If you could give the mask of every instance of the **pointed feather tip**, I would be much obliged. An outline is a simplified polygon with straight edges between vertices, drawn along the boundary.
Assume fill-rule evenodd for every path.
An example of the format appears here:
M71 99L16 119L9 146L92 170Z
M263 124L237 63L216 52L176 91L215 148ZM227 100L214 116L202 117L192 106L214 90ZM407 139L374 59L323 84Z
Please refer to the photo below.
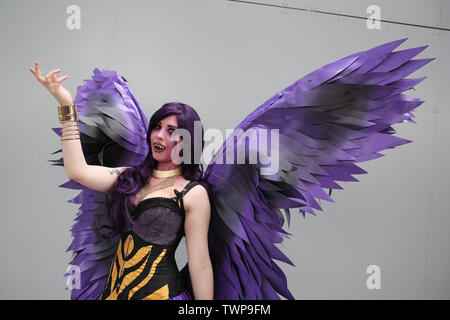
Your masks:
M417 51L416 55L417 54L418 54L430 46L428 45L422 45L424 46L415 47L407 49L404 50L407 51L405 50L411 51Z
M49 164L52 166L65 166L61 163L52 163L54 164Z
M308 210L308 213L314 216L318 216L317 215L314 211L310 212ZM321 210L321 209L320 208L320 210Z
M391 52L399 46L408 39L407 37L402 39L392 41L390 42L384 43L380 45L368 50L369 51L374 50L372 49L377 49L381 47L389 47Z
M416 56L417 55L422 52L427 48L430 46L428 45L424 45L422 46L416 47L409 50L417 50Z
M406 139L401 139L404 141L402 141L397 145L396 146L404 145L410 143L414 141ZM395 148L394 146L393 148Z
M409 80L413 80L417 82L416 83L415 82L414 87L418 84L424 80L428 78L428 76L424 76L422 77L411 79ZM431 59L430 63L432 61ZM427 63L429 63L428 61Z
M283 229L281 229L281 231L284 235L288 236L292 236L292 234Z
M62 132L62 128L51 128L52 131L59 136L61 136Z
M431 57L433 58L428 58L431 60L428 62L427 63L434 61L436 58L437 57Z
M94 76L98 76L96 75L101 74L105 72L105 69L101 70L97 67L95 67L95 69L93 71Z
M60 149L56 151L52 153L50 154L53 155L62 151L62 149Z
M408 40L408 37L403 38L395 41L390 42L393 44L397 42L398 42L398 46L399 45L403 43L407 40Z
M436 57L432 57L433 58L416 59L418 60L426 62L422 65L424 66L436 59Z

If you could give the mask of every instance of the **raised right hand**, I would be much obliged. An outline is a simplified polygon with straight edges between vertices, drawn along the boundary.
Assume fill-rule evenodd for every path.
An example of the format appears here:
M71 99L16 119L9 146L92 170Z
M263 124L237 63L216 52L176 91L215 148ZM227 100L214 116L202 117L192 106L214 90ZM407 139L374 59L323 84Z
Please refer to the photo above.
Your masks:
M36 78L43 86L47 88L52 95L56 98L60 105L72 105L73 103L72 97L70 93L61 85L61 82L68 78L68 74L59 78L56 78L56 73L60 73L60 69L51 70L44 78L41 74L40 66L39 61L35 61L35 69L29 68L30 71L34 74Z

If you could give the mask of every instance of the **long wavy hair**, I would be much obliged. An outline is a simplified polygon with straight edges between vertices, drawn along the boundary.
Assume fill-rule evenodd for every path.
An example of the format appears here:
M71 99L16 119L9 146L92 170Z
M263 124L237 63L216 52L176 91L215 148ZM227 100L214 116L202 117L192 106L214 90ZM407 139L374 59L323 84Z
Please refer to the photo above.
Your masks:
M149 151L146 157L140 165L128 168L121 173L116 180L114 185L108 193L108 216L112 228L111 232L108 236L110 239L115 236L122 233L125 220L127 218L133 223L130 213L134 207L133 200L134 196L142 189L150 177L153 168L156 168L157 162L152 155L152 148L150 138L151 131L153 130L159 121L171 115L176 115L178 122L178 128L182 128L189 131L191 139L191 159L190 164L181 163L182 175L186 180L196 181L205 187L209 195L209 189L207 183L202 180L203 174L203 167L200 161L201 152L193 152L195 139L199 138L194 136L194 121L201 121L199 116L195 110L190 106L179 102L173 102L165 104L152 115L149 123L147 135L147 143L149 147ZM201 129L201 151L203 151L204 143L204 130L202 124Z

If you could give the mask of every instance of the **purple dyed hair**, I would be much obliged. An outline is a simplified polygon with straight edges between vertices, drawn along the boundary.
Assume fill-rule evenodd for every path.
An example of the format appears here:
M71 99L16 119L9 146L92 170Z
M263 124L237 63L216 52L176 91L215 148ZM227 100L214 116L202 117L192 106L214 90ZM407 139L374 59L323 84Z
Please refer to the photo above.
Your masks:
M179 102L173 102L165 104L153 114L150 120L147 135L147 143L149 146L149 151L146 157L140 165L129 168L122 172L117 178L113 187L108 193L108 216L112 227L112 231L109 235L110 239L123 231L124 220L126 216L131 217L130 213L134 206L132 201L134 196L140 191L151 176L152 169L156 167L157 161L153 159L150 142L150 133L159 121L171 115L176 115L178 122L178 127L189 131L191 138L191 150L194 150L194 142L198 137L194 137L194 121L201 121L199 116L195 110L190 106ZM207 183L202 180L203 176L203 167L200 162L200 159L195 158L195 152L191 152L191 160L190 164L181 163L182 175L186 180L197 181L207 189L209 195L209 189ZM204 133L203 126L201 126L201 148L203 151L204 143Z

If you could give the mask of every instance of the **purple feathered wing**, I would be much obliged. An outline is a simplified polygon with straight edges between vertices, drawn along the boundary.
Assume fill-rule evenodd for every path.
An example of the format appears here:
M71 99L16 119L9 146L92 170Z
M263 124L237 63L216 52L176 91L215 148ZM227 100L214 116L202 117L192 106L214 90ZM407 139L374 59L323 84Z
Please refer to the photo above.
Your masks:
M303 215L307 212L315 216L314 209L322 210L316 199L334 201L324 189L343 189L335 181L359 181L351 175L367 173L355 164L383 156L380 151L411 142L394 136L395 131L390 125L402 122L414 122L412 113L423 101L401 93L415 86L425 78L407 79L404 78L433 59L410 60L422 51L426 46L393 52L406 38L381 45L367 51L356 53L316 70L277 93L255 110L240 123L215 156L205 172L205 180L210 184L212 208L209 241L210 254L214 272L214 299L280 299L280 295L288 299L294 299L288 288L287 279L273 259L294 265L275 245L290 235L282 229L284 222L283 211L289 224L290 220L289 208L299 208ZM259 157L257 163L249 164L249 155L244 156L247 164L218 164L216 160L229 161L223 156L228 150L237 151L231 161L237 161L237 155L250 149L256 150ZM264 144L246 143L242 131L249 137L270 143L269 150L278 151L279 158L274 171L267 166L267 152L261 148ZM267 129L278 129L278 139L271 140L277 133L267 133Z
M148 120L138 102L127 85L126 80L115 71L101 70L96 68L91 80L85 80L84 85L78 87L74 104L78 106L79 123L82 148L87 164L111 167L133 166L140 164L148 153L146 139L148 124ZM119 241L118 237L109 241L104 237L112 230L107 215L107 206L108 200L107 193L98 192L88 188L72 180L70 180L59 187L81 190L80 194L67 202L79 204L80 208L72 228L73 241L66 251L73 250L73 257L65 276L71 275L69 285L71 289L71 299L99 299L106 282L110 267ZM56 160L48 160L55 165L63 166L63 158ZM62 128L52 128L60 137ZM61 152L61 149L52 154Z

